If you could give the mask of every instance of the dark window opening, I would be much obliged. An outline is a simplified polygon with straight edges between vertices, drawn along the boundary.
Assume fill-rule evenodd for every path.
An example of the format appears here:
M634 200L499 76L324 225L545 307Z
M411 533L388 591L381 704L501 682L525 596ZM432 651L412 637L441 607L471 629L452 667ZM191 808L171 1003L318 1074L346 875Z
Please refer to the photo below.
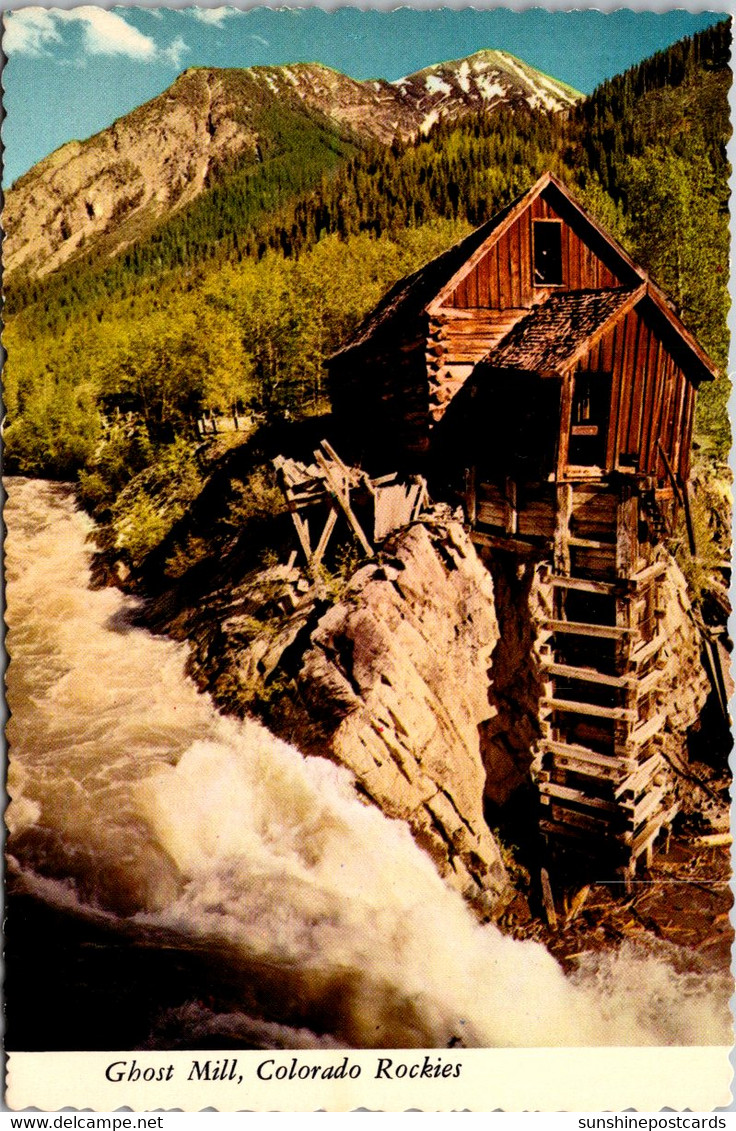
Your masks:
M559 285L563 283L562 270L561 223L554 221L534 221L534 284L539 285Z
M582 372L575 375L572 408L568 464L575 466L602 466L605 461L605 457L611 385L611 375L606 373L590 373Z

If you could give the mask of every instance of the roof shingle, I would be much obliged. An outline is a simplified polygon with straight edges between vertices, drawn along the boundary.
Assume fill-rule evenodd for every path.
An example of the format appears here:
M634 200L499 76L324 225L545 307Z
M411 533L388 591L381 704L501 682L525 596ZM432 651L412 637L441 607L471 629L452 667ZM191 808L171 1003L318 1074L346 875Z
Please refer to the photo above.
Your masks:
M633 292L626 287L613 290L593 290L564 292L552 295L518 322L484 360L484 364L499 368L515 369L530 372L556 372L564 368L579 348L629 301Z

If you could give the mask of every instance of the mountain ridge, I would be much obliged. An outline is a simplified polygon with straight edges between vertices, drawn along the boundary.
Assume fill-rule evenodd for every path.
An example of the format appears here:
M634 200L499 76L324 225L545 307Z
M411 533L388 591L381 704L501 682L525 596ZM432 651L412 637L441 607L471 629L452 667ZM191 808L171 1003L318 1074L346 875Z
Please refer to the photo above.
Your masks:
M410 139L442 119L453 120L481 108L524 107L558 113L574 106L582 95L506 52L486 48L466 58L433 64L399 80L356 80L318 62L244 68L189 67L163 92L85 140L69 140L20 177L6 193L4 259L6 276L21 273L40 279L93 249L111 259L217 183L224 171L250 163L256 169L293 149L296 165L316 131L320 137L311 160L318 175L334 164L330 151L344 157L354 144Z

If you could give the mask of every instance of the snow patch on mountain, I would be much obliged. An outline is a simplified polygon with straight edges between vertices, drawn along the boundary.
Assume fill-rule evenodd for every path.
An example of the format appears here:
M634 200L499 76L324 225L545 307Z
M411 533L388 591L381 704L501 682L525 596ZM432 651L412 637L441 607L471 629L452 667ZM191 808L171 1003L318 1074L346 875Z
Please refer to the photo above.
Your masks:
M437 75L432 74L427 77L425 81L426 90L430 93L441 93L447 95L453 94L453 90L452 86Z

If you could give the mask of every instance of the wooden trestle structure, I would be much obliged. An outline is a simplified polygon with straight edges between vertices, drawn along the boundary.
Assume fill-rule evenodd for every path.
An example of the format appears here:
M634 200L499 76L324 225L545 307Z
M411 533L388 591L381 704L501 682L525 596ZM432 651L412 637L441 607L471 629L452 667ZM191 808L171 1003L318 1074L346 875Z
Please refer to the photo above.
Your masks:
M638 540L639 499L626 482L617 488L568 482L557 487L557 517L554 541L554 571L551 575L555 616L543 626L541 641L542 662L547 681L539 715L542 732L534 767L544 814L539 825L551 846L568 843L587 849L593 836L597 854L604 853L629 876L642 854L650 864L655 838L670 825L677 809L661 747L663 691L668 670L661 653L666 640L660 628L664 612L660 585L667 566L653 555L651 543Z
M313 574L322 563L339 518L343 516L351 533L367 558L374 557L374 544L382 541L393 531L415 520L428 501L426 482L421 476L413 476L405 483L394 472L372 480L363 470L346 465L327 441L323 440L314 454L314 464L308 465L280 455L273 460L279 485L285 496L308 568Z
M540 484L529 492L534 533L529 536L542 560L546 542L551 560L547 575L553 594L552 616L541 625L537 643L544 677L539 719L541 733L531 770L538 784L542 812L540 828L552 855L570 851L603 860L630 879L641 856L650 863L655 839L670 825L678 809L664 752L664 696L671 685L673 659L664 653L667 638L663 630L665 560L652 533L633 476L613 482L584 481ZM525 490L507 484L503 492L491 485L479 484L478 523L471 536L479 547L523 548L509 536L514 527L527 529Z

